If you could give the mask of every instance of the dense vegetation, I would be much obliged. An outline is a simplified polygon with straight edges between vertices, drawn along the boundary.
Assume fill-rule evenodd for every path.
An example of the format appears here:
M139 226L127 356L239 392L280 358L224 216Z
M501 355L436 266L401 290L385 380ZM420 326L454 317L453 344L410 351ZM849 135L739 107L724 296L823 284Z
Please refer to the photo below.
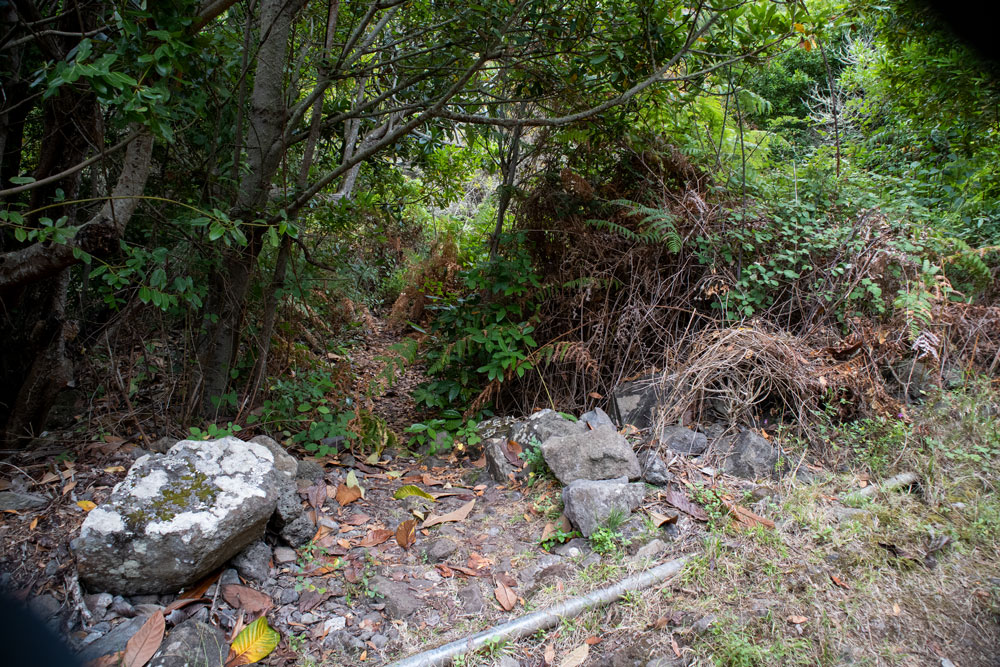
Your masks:
M467 433L470 418L552 405L565 410L591 407L621 379L654 368L678 372L677 404L683 413L703 411L705 392L719 394L735 367L758 393L730 407L733 420L796 416L796 421L874 418L899 409L885 381L900 360L919 357L937 370L997 371L1000 333L996 304L1000 250L998 87L996 72L922 8L905 2L634 1L552 3L537 0L467 2L303 0L130 2L19 0L3 4L0 196L1 422L6 443L24 447L50 423L53 406L68 403L87 426L115 413L140 432L266 430L322 452L345 440L387 439L351 375L355 344L376 313L413 335L392 348L376 392L419 358L430 378L413 393L424 414L412 434ZM759 335L741 340L747 355L722 366L720 335L744 328ZM805 361L820 349L864 353L851 368ZM693 377L691 359L720 373Z

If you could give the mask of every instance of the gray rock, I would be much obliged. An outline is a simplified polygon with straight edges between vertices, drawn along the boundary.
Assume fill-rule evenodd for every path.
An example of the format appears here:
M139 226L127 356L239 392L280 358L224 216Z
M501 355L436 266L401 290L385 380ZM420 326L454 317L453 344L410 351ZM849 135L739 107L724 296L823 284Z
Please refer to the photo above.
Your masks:
M549 438L542 445L542 452L546 463L561 483L568 484L577 480L599 480L614 479L625 475L631 479L638 479L641 474L639 462L628 441L611 426L603 426L590 432Z
M655 560L657 556L667 548L667 544L661 540L654 539L636 551L635 555L631 558L635 562L641 562L647 560Z
M296 478L306 480L312 481L324 478L324 473L322 465L311 459L298 460L296 474Z
M232 584L238 585L241 584L238 571L232 567L230 567L223 570L218 580L218 586L224 586Z
M510 481L509 476L517 471L510 461L506 457L504 451L507 440L500 438L491 438L483 441L483 450L486 460L486 468L491 478L498 483L505 483Z
M272 453L265 446L230 437L208 442L180 441L165 455L150 455L139 458L105 503L88 513L79 536L73 543L80 579L92 589L125 595L172 592L199 580L261 536L278 498L278 478Z
M268 448L274 457L274 465L276 470L284 475L288 480L292 481L296 478L298 467L298 462L296 458L287 452L285 448L272 438L266 435L259 435L252 438L250 442L262 445Z
M293 562L297 559L297 554L295 550L291 548L281 546L275 548L273 552L274 558L276 563L283 564Z
M721 467L724 473L748 479L756 479L766 477L775 477L777 473L777 465L781 453L780 449L764 438L750 430L745 430L730 442L733 443L727 448L719 451L726 456Z
M575 558L590 551L590 543L585 539L577 537L573 538L553 549L553 553L568 558Z
M694 456L702 454L708 446L707 438L704 434L696 432L682 426L667 426L660 430L658 437L659 444L671 450L682 454Z
M84 601L88 609L97 617L103 617L114 601L115 597L108 593L100 593L95 595L84 595Z
M717 618L714 614L709 614L699 619L694 625L693 628L694 632L698 634L703 634L707 632L712 625L716 622Z
M443 562L457 551L457 545L453 540L446 538L437 538L427 543L423 550L423 552L428 561L435 563Z
M496 664L496 667L520 667L520 663L515 659L508 655L503 655L500 659Z
M379 633L374 633L369 641L374 645L376 649L382 649L388 644L390 640L386 635Z
M478 585L474 583L471 583L466 586L458 590L457 595L462 609L468 614L479 614L484 610L486 605L484 597Z
M150 451L154 453L164 454L179 441L175 438L165 436L154 441L148 445Z
M585 537L590 537L613 512L619 511L627 515L641 503L645 495L645 485L641 483L629 483L627 476L611 480L593 480L579 479L572 482L563 489L562 494L565 514Z
M316 533L316 526L308 515L305 513L292 522L282 527L278 532L282 539L293 547L299 547L307 543Z
M586 425L579 422L573 422L565 418L551 409L545 409L534 413L524 420L518 422L512 427L509 438L524 447L533 444L544 444L548 439L555 437L586 433L587 429Z
M483 441L492 438L499 438L508 439L512 428L517 422L516 418L502 416L500 417L493 417L479 422L476 427L477 433Z
M272 554L271 548L260 539L252 543L235 557L231 562L232 566L245 578L259 583L267 579L270 573L270 562Z
M81 663L85 663L105 655L115 653L124 649L129 639L140 629L147 619L146 616L139 615L117 625L110 632L89 644L76 655Z
M158 650L148 664L151 667L217 667L225 663L229 648L222 630L202 622L192 619L180 624L169 633Z
M601 426L609 425L610 426L615 426L614 422L611 418L605 411L598 407L590 411L585 413L580 416L580 422L588 424L590 428L595 429Z
M43 620L47 619L58 614L62 607L61 603L52 594L44 594L31 597L27 603L30 610Z
M628 423L640 429L649 428L655 419L655 413L661 401L669 392L669 388L663 384L662 374L655 373L620 385L613 391L609 404L608 411L620 427Z
M655 486L665 486L673 481L674 477L667 467L662 458L655 452L646 450L638 454L637 458L640 464L641 476L644 481Z
M19 511L44 508L49 502L49 499L43 496L26 492L10 491L0 492L0 511L14 510Z
M398 620L408 617L424 605L421 601L405 583L393 581L380 575L376 575L373 580L374 589L384 598L385 609L390 618Z

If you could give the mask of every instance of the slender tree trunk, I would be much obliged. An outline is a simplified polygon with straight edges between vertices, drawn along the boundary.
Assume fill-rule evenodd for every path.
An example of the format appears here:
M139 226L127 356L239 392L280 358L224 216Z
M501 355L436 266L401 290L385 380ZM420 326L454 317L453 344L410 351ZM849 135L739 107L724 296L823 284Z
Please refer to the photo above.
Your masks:
M304 4L304 0L265 0L261 3L260 28L261 42L258 49L246 147L249 170L241 181L232 218L253 218L266 202L274 176L284 153L282 142L286 113L284 72L289 34L294 17ZM208 326L201 356L201 404L203 417L212 418L218 414L217 400L227 392L231 370L238 356L246 299L251 283L253 270L262 245L264 227L254 227L248 235L248 245L225 252L221 268L213 276L207 309L212 320Z

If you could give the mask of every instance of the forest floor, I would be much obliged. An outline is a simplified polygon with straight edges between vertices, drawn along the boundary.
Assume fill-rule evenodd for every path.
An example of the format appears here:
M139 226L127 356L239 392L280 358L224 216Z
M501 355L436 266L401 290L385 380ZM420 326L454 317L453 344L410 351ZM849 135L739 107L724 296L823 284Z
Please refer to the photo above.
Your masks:
M703 461L665 457L676 484L652 489L635 514L590 540L575 537L562 544L550 534L562 520L560 486L553 478L532 478L530 483L493 483L481 461L448 453L420 456L400 448L385 451L376 465L366 465L347 453L323 460L321 483L299 482L321 526L313 542L297 550L275 546L264 583L242 582L266 594L269 621L283 636L277 650L260 663L267 665L380 665L469 635L616 582L656 564L683 556L690 558L676 577L518 641L497 641L455 661L460 665L645 667L649 665L1000 665L1000 501L995 461L969 461L942 451L908 451L899 456L896 468L917 471L921 483L854 501L844 496L878 481L847 466L807 465L808 473L760 484L718 474ZM0 489L46 498L35 507L5 508L0 525L1 582L41 613L55 613L70 641L77 645L95 634L95 619L80 625L78 584L69 543L78 533L87 501L100 504L142 450L125 435L61 443L66 456L38 458L10 455L0 468ZM216 592L224 582L211 582L186 596L198 600L170 612L168 626L191 616L217 621L237 613ZM417 377L405 375L371 402L397 431L414 418L407 388ZM378 375L380 360L395 336L377 327L355 363L361 380ZM972 409L956 399L937 412L934 429L964 429ZM136 613L176 605L177 595L129 600ZM352 470L366 493L350 501L336 492ZM413 485L432 497L393 498L402 485ZM679 507L672 492L683 492L696 505ZM760 519L739 521L739 505Z

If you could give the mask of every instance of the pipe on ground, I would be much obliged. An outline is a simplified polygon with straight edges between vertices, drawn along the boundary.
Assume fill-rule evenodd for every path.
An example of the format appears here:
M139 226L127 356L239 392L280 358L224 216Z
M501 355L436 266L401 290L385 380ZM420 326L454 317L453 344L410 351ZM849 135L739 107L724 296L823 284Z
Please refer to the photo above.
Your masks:
M660 583L679 572L690 556L685 556L652 568L607 587L562 602L543 610L537 611L499 626L487 629L469 637L393 662L387 667L434 667L447 665L455 657L477 650L488 643L503 640L513 640L533 634L539 630L553 627L559 624L562 619L574 617L587 610L608 604L620 598L628 591L644 589Z
M870 498L878 493L887 492L899 488L913 485L918 483L920 479L919 474L912 472L906 472L897 475L889 479L878 485L870 485L864 488L852 492L843 496L844 501L864 498Z

